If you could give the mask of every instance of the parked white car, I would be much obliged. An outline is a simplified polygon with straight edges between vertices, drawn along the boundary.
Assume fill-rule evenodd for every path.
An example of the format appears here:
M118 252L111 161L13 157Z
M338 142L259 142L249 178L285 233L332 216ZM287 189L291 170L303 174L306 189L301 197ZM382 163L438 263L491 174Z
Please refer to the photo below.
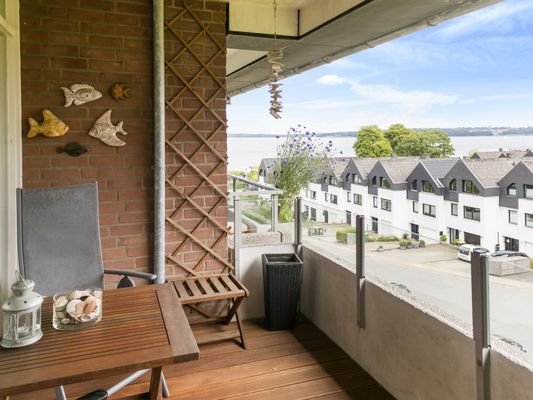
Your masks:
M471 260L471 253L475 251L475 252L482 253L487 253L490 251L489 250L478 245L466 244L464 244L459 247L457 255L458 258L464 261L470 262Z

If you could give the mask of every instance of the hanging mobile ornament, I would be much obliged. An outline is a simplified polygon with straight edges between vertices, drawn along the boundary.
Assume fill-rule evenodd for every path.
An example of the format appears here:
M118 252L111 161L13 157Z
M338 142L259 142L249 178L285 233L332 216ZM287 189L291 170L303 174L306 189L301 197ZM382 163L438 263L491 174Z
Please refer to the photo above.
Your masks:
M267 61L271 66L272 71L269 84L270 102L270 113L274 118L279 119L281 118L281 112L283 107L281 102L282 94L282 88L281 90L282 83L279 82L280 76L283 66L281 62L283 55L283 51L277 48L277 5L276 0L273 1L274 19L274 48L268 51Z

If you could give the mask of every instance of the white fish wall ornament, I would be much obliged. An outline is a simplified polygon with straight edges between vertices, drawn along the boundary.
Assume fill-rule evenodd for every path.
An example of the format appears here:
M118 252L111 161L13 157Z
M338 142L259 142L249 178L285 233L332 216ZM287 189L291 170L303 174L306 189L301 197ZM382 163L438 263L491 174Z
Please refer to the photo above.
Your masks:
M117 132L127 136L127 132L123 128L123 121L120 121L117 125L113 125L111 121L111 114L112 110L109 109L102 114L96 121L93 126L89 131L88 134L93 137L100 139L104 143L110 146L124 146L126 143L117 137Z
M62 87L60 88L63 90L65 97L65 103L64 107L68 107L73 104L77 106L89 102L96 100L102 97L102 93L97 90L92 86L88 84L84 83L78 83L70 86L70 88Z

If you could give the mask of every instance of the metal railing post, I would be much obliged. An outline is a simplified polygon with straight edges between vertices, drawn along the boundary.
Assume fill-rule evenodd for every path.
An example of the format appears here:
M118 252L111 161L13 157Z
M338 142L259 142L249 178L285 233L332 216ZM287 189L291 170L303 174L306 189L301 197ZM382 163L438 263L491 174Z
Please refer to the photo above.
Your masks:
M242 224L241 205L240 200L238 196L234 196L233 200L234 210L234 272L234 276L238 279L240 279L240 256L242 233Z
M295 200L295 210L294 233L294 243L297 248L302 245L302 199L299 195Z
M237 180L233 177L231 178L233 182L232 181L233 192L236 192L237 190Z
M472 310L473 336L475 344L476 372L476 400L490 400L491 396L490 387L490 332L489 287L488 259L486 255L475 252L471 252L471 275L472 297Z
M364 215L356 215L356 272L357 284L356 288L357 304L357 326L363 330L365 327L365 285L366 281L365 276L365 219Z
M278 221L278 194L272 194L271 197L271 207L272 205L271 214L271 229L272 233L277 231Z

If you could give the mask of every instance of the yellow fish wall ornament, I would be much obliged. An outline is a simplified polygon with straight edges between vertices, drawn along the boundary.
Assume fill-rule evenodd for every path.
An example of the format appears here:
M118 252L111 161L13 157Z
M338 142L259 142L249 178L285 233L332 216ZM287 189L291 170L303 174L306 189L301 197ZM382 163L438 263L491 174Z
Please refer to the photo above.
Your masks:
M39 123L34 119L30 117L28 119L31 128L28 132L27 137L32 138L40 134L49 137L57 137L65 135L70 128L60 119L48 109L43 109L42 112L43 118L43 122Z

